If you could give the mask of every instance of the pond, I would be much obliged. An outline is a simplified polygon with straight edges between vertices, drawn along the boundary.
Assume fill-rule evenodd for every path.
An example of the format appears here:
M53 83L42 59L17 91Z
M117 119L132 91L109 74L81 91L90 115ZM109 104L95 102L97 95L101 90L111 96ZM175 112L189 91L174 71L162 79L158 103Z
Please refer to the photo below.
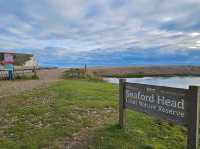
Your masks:
M187 88L191 85L200 86L200 77L145 77L143 78L125 78L127 82L137 83L153 85L164 86L173 87L182 88L189 89ZM104 78L104 80L110 83L119 83L119 79L117 78Z

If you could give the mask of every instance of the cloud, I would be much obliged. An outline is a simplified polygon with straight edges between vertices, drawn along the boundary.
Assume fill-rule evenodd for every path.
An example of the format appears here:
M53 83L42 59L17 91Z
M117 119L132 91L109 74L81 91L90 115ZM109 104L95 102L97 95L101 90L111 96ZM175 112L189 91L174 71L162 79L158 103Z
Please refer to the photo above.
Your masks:
M69 59L76 59L85 56L86 59L90 59L91 53L100 54L95 51L101 51L101 53L120 53L128 50L131 54L134 50L139 53L137 49L144 50L147 57L151 57L151 52L155 51L161 54L164 53L179 55L180 51L188 54L194 50L200 50L200 13L200 0L175 0L171 1L151 0L75 0L43 0L39 1L25 0L14 0L12 1L0 0L0 50L11 50L19 52L24 52L28 51L37 55L41 58L41 55L45 56L46 54L51 55L51 59L59 59L65 61Z

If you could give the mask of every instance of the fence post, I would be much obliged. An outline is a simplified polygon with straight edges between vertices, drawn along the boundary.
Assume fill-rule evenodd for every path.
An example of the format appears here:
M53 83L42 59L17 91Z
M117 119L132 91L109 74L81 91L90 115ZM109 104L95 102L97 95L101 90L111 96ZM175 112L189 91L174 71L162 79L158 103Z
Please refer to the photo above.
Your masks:
M87 65L85 63L84 69L84 73L88 72L87 71Z
M120 79L119 82L119 124L120 128L124 128L125 126L125 85L126 79Z
M15 68L13 66L13 80L15 80Z
M35 67L34 65L34 75L36 78L37 74L36 65Z
M187 149L198 149L198 143L199 127L199 115L200 93L200 87L194 86L190 86L189 89L188 103L189 105L187 109L188 110L187 113L191 116L187 116L188 118L188 136Z

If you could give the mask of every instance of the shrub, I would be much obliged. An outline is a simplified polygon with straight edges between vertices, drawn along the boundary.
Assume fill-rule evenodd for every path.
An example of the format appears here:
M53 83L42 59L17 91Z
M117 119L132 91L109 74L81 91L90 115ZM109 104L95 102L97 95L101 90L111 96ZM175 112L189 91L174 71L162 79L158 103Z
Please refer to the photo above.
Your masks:
M23 75L21 76L17 76L16 75L15 80L38 80L40 78L36 75L29 76Z
M66 79L85 79L89 81L103 81L102 77L99 76L95 73L91 72L85 72L85 71L84 69L72 68L74 69L70 68L72 69L66 70L63 74L63 78Z

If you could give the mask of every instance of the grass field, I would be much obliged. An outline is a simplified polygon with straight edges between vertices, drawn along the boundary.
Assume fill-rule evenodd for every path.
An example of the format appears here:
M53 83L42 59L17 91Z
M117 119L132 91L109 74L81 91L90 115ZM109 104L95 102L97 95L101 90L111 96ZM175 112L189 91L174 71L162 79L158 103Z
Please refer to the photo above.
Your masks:
M184 128L158 120L149 117L137 112L128 111L127 125L126 129L119 129L117 124L118 116L117 110L118 100L118 86L102 82L95 82L80 80L64 80L47 88L24 93L17 96L12 96L5 99L0 99L0 149L43 149L52 148L50 149L65 148L106 149L184 149L186 144L186 132Z

